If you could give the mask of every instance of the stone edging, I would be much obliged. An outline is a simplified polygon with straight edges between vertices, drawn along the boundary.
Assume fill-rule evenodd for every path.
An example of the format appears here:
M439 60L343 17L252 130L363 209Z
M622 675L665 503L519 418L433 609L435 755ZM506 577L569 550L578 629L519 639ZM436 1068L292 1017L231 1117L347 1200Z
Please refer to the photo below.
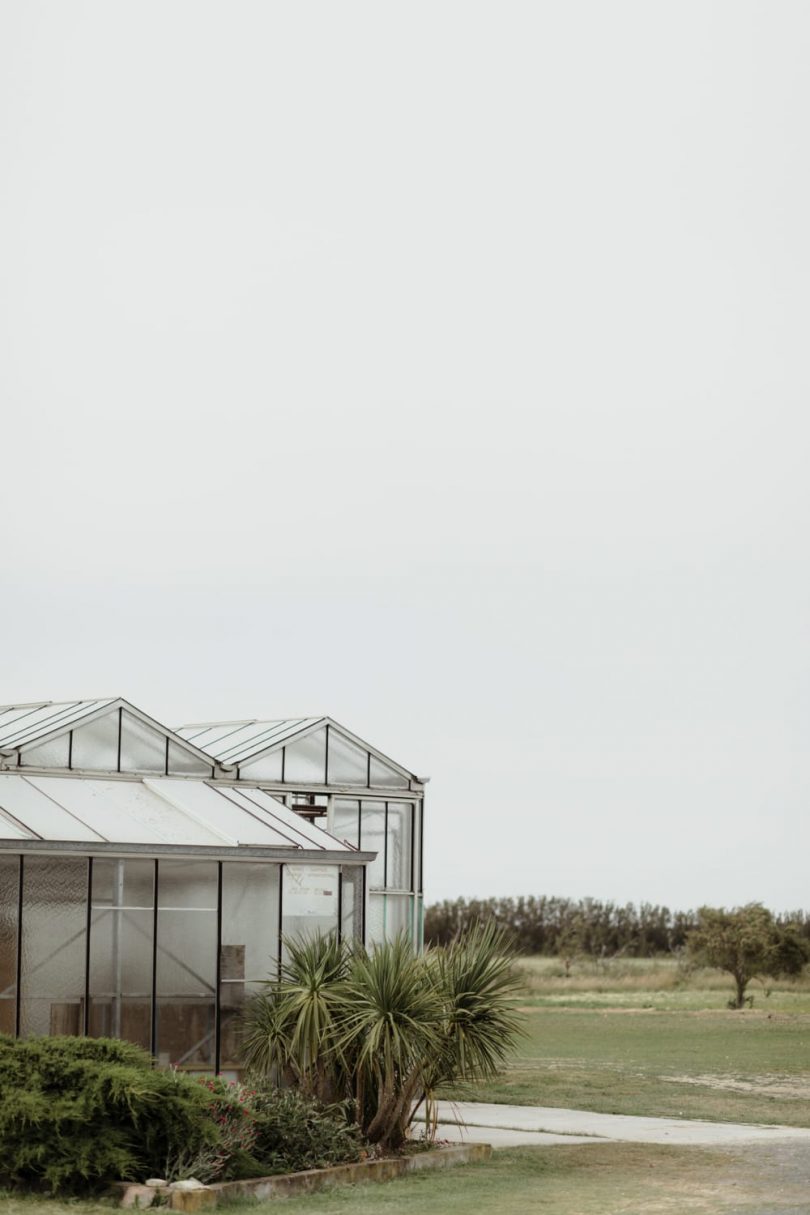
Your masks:
M449 1167L488 1159L493 1151L489 1144L457 1144L433 1149L406 1156L370 1160L295 1173L218 1183L192 1190L173 1190L123 1182L115 1183L114 1190L120 1194L119 1206L142 1208L152 1206L156 1201L173 1209L191 1212L215 1207L220 1200L251 1198L260 1201L309 1193L335 1186L359 1183L388 1181L412 1171Z

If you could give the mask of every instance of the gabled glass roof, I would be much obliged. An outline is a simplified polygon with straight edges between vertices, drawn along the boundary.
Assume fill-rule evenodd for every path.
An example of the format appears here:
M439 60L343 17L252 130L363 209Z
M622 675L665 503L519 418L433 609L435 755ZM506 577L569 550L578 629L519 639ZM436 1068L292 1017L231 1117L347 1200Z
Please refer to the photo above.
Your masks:
M275 719L255 719L225 722L207 722L187 724L176 728L176 733L226 766L246 766L261 756L284 747L295 749L297 744L327 727L335 735L339 735L353 746L370 754L372 766L379 761L381 765L380 772L387 768L400 778L396 783L424 780L380 752L328 716ZM364 777L360 784L391 784L390 779L383 777L378 781ZM301 776L304 783L310 778Z

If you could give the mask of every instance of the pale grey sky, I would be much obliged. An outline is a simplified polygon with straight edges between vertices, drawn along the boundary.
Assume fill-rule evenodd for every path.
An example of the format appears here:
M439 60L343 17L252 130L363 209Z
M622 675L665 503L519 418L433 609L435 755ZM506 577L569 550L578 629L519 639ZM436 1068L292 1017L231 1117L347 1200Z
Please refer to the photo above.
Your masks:
M164 721L327 712L422 774L430 774L427 896L551 893L692 904L760 899L775 907L809 906L810 793L809 334L810 304L810 7L786 2L331 3L179 0L7 0L0 9L0 504L3 520L1 701L122 694Z

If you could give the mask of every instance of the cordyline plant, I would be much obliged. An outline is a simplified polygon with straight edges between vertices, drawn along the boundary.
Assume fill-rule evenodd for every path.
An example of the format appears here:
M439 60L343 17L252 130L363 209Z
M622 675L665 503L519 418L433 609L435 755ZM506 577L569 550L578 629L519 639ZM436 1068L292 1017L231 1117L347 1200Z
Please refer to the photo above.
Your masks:
M370 950L338 943L332 936L287 943L288 958L280 982L268 984L266 992L255 999L249 1011L243 1050L248 1066L259 1075L270 1076L328 1102L347 1101L367 1139L389 1151L401 1148L417 1110L424 1104L428 1129L435 1129L435 1096L440 1086L462 1080L486 1078L497 1072L521 1031L514 1001L521 987L501 931L491 924L477 926L447 945L416 955L403 937Z

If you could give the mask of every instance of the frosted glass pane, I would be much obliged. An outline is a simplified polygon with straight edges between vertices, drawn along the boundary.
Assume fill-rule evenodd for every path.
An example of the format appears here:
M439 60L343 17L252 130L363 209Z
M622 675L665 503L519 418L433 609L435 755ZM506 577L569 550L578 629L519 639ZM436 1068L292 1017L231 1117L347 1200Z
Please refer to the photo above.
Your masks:
M173 741L169 741L169 775L195 775L207 777L212 776L212 765L207 764L200 760Z
M21 1034L81 1033L80 1003L84 995L87 880L88 862L83 858L27 857L24 868L22 940Z
M160 995L194 994L203 995L214 990L216 969L217 866L212 862L176 861L160 861L158 869L157 990Z
M337 733L333 727L329 732L329 754L328 775L330 784L352 784L366 786L368 782L368 753Z
M223 868L222 936L222 985L266 980L275 977L278 951L279 866L271 863L224 863Z
M166 763L166 740L165 736L125 711L122 714L120 768L121 772L136 772L164 774Z
M410 896L389 894L385 896L384 919L385 940L391 941L399 935L403 934L412 941L411 904Z
M17 922L19 859L15 856L0 856L0 1033L14 1034L15 1029Z
M157 1032L156 1053L161 1064L173 1063L178 1066L210 1065L214 1055L214 997L216 977L217 901L217 866L214 862L160 861L158 867L157 984Z
M93 867L89 986L91 996L89 1029L91 1036L108 1036L124 1038L146 1047L150 1046L153 936L153 883L154 865L151 861L95 859Z
M362 806L361 831L361 850L378 853L368 867L368 882L371 889L384 887L385 858L385 802L363 801Z
M360 867L342 867L341 930L342 939L349 942L361 936L362 928L362 902L363 896L362 871Z
M153 906L154 860L94 858L92 877L92 904L94 909L102 909L112 906L125 906L129 908L152 910Z
M384 929L385 894L370 894L368 901L367 923L366 930L366 943L368 947L381 943L385 940Z
M320 729L311 734L285 747L284 782L298 783L325 784L326 734L325 729Z
M93 995L115 1000L124 997L150 998L152 986L153 911L135 911L110 909L93 912L91 924L90 971L90 990ZM118 1031L112 1036L120 1036Z
M359 812L360 802L353 799L334 798L332 812L332 824L329 829L331 834L340 840L357 847L358 843Z
M372 787L384 787L409 788L409 780L398 772L372 755L370 763L370 783Z
M265 780L279 783L282 779L282 749L268 754L253 762L240 766L239 771L240 778L253 781Z
M118 757L118 736L119 716L118 709L83 726L73 729L72 767L105 771L117 771Z
M21 751L20 766L68 769L69 765L70 738L68 733L61 737Z
M388 802L388 829L386 887L390 889L409 890L411 886L411 826L412 804L403 802Z
M285 937L302 939L313 936L317 933L325 934L336 931L338 907L338 870L336 866L301 865L285 864L283 869L282 932Z

